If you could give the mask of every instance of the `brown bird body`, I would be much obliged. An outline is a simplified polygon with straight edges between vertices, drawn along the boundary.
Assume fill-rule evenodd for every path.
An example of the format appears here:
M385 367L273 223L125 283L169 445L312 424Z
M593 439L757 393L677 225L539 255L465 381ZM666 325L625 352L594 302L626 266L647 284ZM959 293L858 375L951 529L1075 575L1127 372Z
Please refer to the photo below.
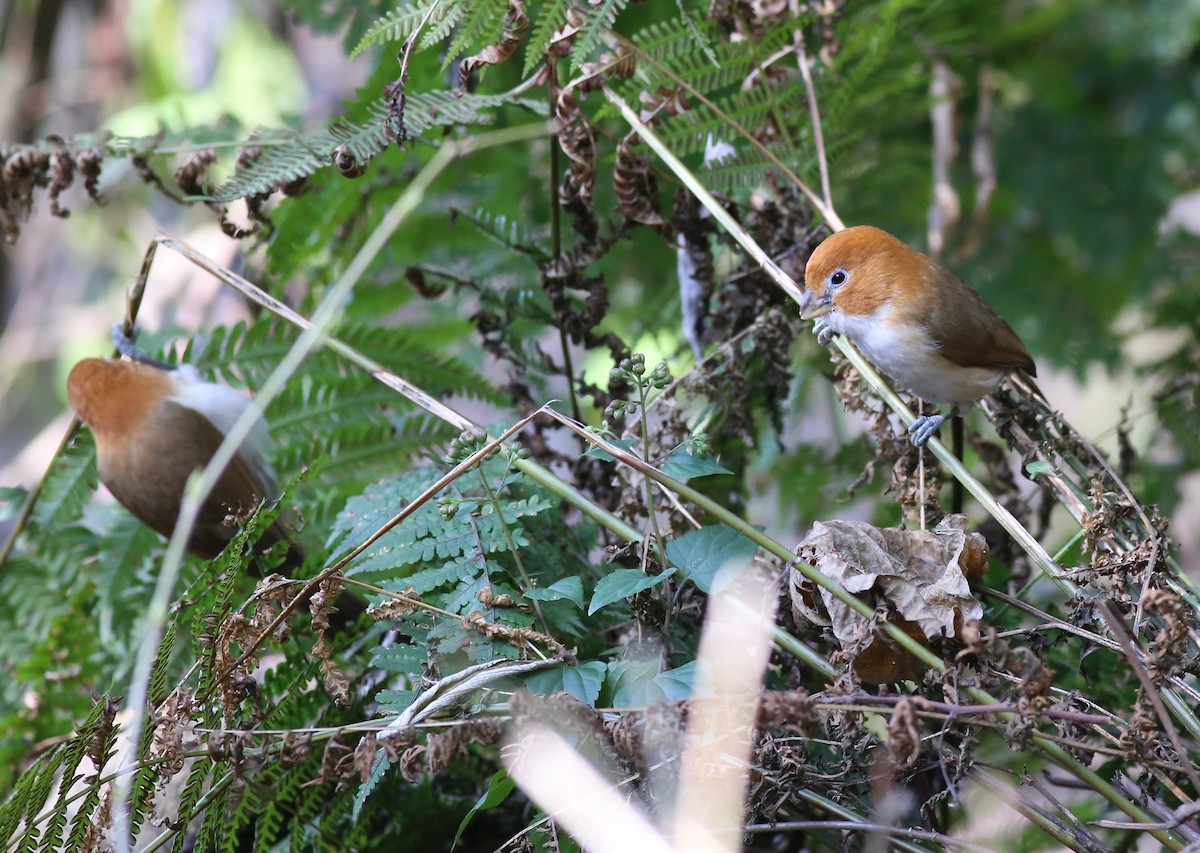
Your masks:
M67 377L69 404L94 435L99 477L116 499L145 524L168 538L173 532L189 476L209 463L230 427L253 403L231 388L202 380L194 369L186 366L169 371L134 361L88 358L78 363ZM261 412L255 426L224 471L200 511L187 549L204 558L216 557L238 532L238 521L253 511L262 500L278 497L277 479L267 459L270 441ZM367 606L361 598L343 590L335 603L340 611L335 628L352 623ZM293 531L282 517L261 534L260 543L292 542ZM305 561L303 552L293 543L288 550L288 563L296 567Z
M824 344L835 332L847 336L877 368L927 403L950 403L961 409L995 390L1004 376L1019 370L1035 376L1037 370L1029 352L1013 330L978 293L932 259L878 228L860 225L834 234L817 247L806 266L801 318L816 320L818 337ZM925 423L913 424L914 440L921 445L945 419L935 415Z
M95 358L83 360L73 368L68 379L69 404L94 433L99 475L113 496L150 527L169 538L174 528L188 477L212 458L229 427L252 403L229 387L201 381L188 371L169 372L135 362ZM250 513L262 500L275 497L278 492L275 475L264 455L269 441L261 417L247 441L224 471L208 501L203 505L188 547L192 552L207 558L215 557L237 533L236 519ZM278 521L262 536L267 545L288 538L286 529Z

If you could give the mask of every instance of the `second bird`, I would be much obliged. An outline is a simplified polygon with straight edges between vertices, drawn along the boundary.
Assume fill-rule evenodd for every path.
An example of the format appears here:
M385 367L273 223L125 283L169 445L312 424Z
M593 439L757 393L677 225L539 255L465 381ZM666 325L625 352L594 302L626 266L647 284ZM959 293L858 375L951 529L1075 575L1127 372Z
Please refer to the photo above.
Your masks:
M980 295L949 270L881 229L859 225L834 234L816 248L806 266L801 318L816 320L815 331L823 345L836 333L845 334L876 367L926 403L952 403L956 413L994 391L1004 377L1017 370L1036 376L1036 368L1029 352L1013 330ZM943 414L921 417L909 427L914 444L923 445L945 421Z
M190 474L208 464L234 422L254 404L231 388L202 380L192 367L167 370L130 360L87 358L75 365L67 379L70 405L94 435L99 477L116 499L143 522L167 538L172 535ZM238 522L261 502L279 496L275 475L267 459L269 436L260 412L253 429L219 478L209 498L202 504L187 549L205 559L217 556L238 533ZM286 564L293 567L304 563L304 552L293 542L294 533L286 522L278 518L261 534L260 545L289 542ZM334 604L340 611L332 621L336 629L353 623L367 604L358 596L343 589Z

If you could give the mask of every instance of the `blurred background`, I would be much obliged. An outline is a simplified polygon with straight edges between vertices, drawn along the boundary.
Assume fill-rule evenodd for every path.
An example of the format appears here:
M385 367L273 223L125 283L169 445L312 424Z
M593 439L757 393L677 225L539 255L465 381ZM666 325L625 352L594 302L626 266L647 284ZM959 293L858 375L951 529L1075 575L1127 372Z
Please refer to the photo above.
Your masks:
M237 123L247 136L258 125L319 124L329 119L366 76L368 62L348 62L340 33L319 33L275 4L230 2L6 2L0 5L0 139L10 143L29 142L49 134L68 135L106 130L125 136L152 136L162 127L180 128ZM52 216L43 202L22 230L18 242L0 249L0 486L31 486L41 477L69 422L64 387L66 372L79 357L109 353L108 327L124 315L124 290L137 273L149 241L159 229L182 238L226 265L234 264L240 245L222 234L210 212L175 203L141 185L130 167L116 169L112 160L103 171L100 190L108 203L100 209L89 201L78 183L63 195L70 219ZM198 329L246 318L246 309L236 295L169 252L159 257L140 318L143 329Z

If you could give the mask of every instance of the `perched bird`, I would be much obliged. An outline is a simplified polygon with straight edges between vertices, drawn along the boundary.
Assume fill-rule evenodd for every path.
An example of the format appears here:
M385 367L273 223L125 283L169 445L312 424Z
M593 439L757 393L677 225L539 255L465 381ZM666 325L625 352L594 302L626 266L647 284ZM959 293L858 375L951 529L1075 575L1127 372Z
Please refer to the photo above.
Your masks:
M253 403L229 387L202 380L194 368L165 369L133 360L86 358L75 365L66 381L70 405L94 435L99 477L118 501L148 526L167 537L173 532L188 477L209 462L229 429ZM261 413L252 431L224 471L200 511L187 549L204 558L216 557L237 533L237 520L253 511L262 500L278 496L276 476L268 461L269 437ZM365 608L364 600L345 591L338 597L339 622L352 622ZM278 519L260 536L262 545L292 541L286 522ZM288 562L297 566L304 561L303 552L294 544L289 546Z
M1005 376L1018 370L1036 376L1035 362L1014 331L979 294L942 266L881 229L859 225L834 234L818 246L807 263L800 318L814 320L819 342L826 345L835 333L845 334L876 367L927 403L952 403L954 415L995 390ZM908 428L914 444L923 445L941 426L946 416L938 414L919 418Z

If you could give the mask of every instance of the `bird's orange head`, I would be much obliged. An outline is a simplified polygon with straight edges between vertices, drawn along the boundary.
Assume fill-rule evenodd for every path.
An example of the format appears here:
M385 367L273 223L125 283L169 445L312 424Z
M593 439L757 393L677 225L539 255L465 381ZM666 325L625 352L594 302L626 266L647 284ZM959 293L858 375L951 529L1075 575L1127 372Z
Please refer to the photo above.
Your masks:
M138 432L149 423L160 403L173 393L174 383L171 374L150 366L134 362L112 359L86 358L75 365L68 376L67 385L69 403L80 419L91 428L99 444Z
M813 319L835 310L850 316L865 316L874 314L884 307L911 307L913 302L919 300L928 283L936 279L939 268L934 261L883 230L870 226L856 226L834 234L820 244L809 259L805 273L805 291L801 307L801 319Z

